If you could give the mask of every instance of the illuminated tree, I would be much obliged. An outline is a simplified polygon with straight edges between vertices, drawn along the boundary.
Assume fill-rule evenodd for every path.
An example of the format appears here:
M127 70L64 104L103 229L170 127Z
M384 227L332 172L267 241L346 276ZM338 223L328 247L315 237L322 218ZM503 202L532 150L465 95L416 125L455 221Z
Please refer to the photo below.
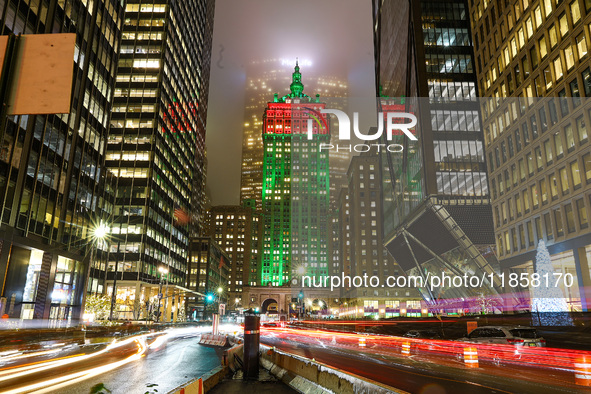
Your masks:
M556 286L554 271L548 250L543 240L539 240L535 262L535 270L540 278L540 282L539 286L533 286L532 297L532 307L533 321L543 326L551 326L572 325L572 320L568 312L568 306L563 293L560 287Z
M95 321L104 321L108 320L110 312L111 299L109 296L100 294L94 294L86 297L85 310L85 314L92 315Z

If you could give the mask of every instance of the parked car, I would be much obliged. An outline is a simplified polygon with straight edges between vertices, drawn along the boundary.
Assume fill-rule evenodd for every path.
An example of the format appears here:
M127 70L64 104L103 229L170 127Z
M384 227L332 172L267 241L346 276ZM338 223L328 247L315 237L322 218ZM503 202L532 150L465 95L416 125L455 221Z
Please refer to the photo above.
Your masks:
M546 340L539 334L535 328L522 326L483 326L475 329L458 341L485 344L504 344L529 347L546 347Z
M410 330L403 335L403 337L411 338L428 339L441 339L441 337L437 331L433 330Z

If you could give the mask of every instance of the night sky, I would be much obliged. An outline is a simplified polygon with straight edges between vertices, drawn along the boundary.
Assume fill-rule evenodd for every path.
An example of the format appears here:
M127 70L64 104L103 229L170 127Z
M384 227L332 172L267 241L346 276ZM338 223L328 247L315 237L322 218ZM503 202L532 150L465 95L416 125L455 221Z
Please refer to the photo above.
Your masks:
M349 97L370 98L375 96L371 2L355 0L318 0L293 1L259 0L218 0L216 3L206 140L208 153L207 189L213 205L238 204L239 200L243 113L245 102L245 66L252 61L269 58L310 59L316 72L323 74L334 74L334 70L339 70L339 75L349 75ZM301 68L305 85L305 69Z

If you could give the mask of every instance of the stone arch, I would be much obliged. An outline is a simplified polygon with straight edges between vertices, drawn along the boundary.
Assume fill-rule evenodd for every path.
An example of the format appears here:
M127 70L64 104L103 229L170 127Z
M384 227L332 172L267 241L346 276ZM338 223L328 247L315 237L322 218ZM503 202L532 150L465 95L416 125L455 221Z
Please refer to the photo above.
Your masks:
M279 312L279 305L278 301L273 298L266 298L262 303L260 308L260 312L261 314L270 313L275 313L275 314Z

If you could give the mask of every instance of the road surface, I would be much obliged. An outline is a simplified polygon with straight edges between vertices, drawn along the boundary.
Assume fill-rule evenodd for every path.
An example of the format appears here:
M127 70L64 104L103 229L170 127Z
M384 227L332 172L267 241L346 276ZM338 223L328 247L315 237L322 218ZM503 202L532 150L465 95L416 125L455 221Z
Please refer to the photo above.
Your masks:
M463 359L453 358L439 350L430 352L413 351L410 356L401 356L400 350L390 346L385 339L380 343L376 340L368 340L366 348L360 348L356 338L350 334L338 333L323 333L316 331L281 329L262 329L261 342L266 345L340 369L411 393L430 394L475 393L549 393L572 393L591 392L574 384L574 374L570 371L548 368L537 368L530 364L526 365L516 360L503 360L498 363L485 360L480 360L480 368L466 368Z
M170 330L166 333L146 334L119 340L115 343L87 346L50 349L36 352L4 356L0 365L0 393L13 394L24 393L85 394L91 392L91 388L101 384L111 392L125 394L165 393L197 377L201 376L220 365L222 350L199 345L199 330Z

